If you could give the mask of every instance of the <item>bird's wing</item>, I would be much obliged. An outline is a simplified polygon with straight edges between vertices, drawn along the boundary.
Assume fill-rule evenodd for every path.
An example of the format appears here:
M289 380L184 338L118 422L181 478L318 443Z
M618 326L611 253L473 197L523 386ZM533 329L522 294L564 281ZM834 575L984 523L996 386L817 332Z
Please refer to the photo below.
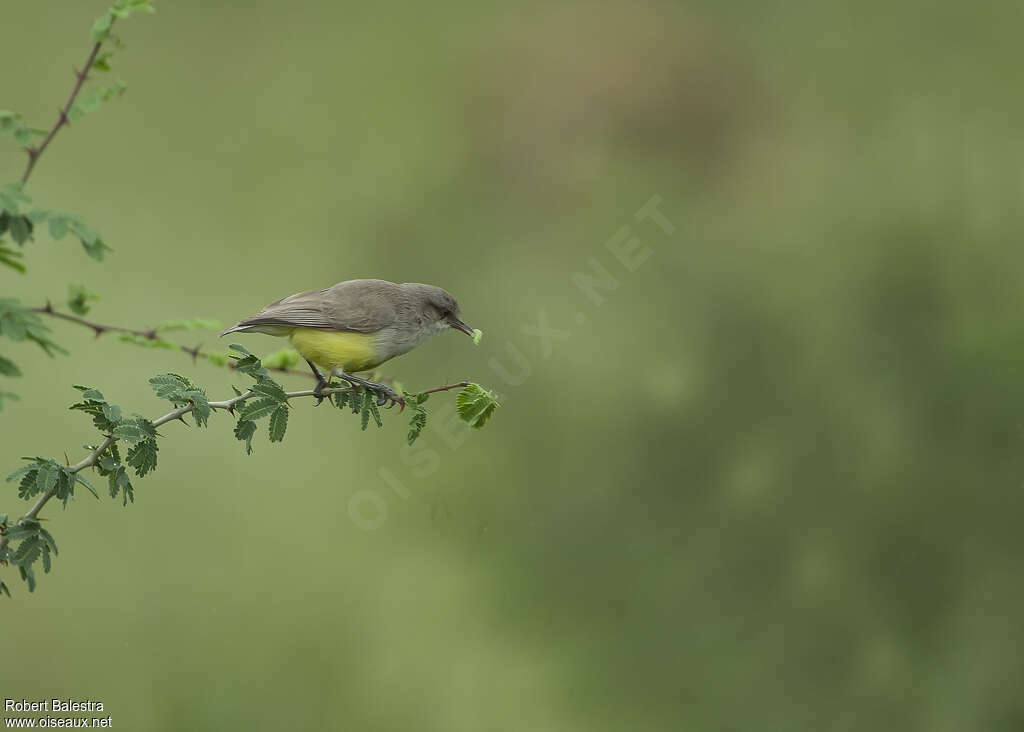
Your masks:
M241 321L231 330L265 326L303 327L356 332L374 332L393 324L397 316L397 308L403 294L399 285L381 280L351 280L320 290L302 292L289 296L270 304L253 316Z

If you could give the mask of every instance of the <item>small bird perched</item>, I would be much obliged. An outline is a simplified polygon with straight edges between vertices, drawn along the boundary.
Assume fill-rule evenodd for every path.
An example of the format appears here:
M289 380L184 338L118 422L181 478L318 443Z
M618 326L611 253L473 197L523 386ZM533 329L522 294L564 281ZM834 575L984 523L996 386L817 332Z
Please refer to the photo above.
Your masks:
M397 403L404 409L404 398L388 386L371 382L352 374L373 368L416 347L434 335L453 328L473 337L473 330L459 319L459 305L452 295L440 287L417 283L396 283L375 279L358 279L341 282L325 289L296 293L270 304L257 313L222 332L221 336L236 332L256 332L289 338L291 343L307 362L318 382L314 392L317 396L335 374L347 382L373 390L378 396L378 406L390 401L389 407ZM329 373L326 379L316 366L320 366Z

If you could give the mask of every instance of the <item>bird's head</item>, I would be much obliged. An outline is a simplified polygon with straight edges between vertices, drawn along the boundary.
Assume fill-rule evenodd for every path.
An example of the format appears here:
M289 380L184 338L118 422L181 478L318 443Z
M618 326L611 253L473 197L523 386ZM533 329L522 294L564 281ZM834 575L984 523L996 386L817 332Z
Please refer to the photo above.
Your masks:
M424 323L439 329L451 328L462 332L473 338L473 329L460 319L460 308L458 303L452 295L442 288L431 285L415 283L407 283L403 286L411 291L415 305Z

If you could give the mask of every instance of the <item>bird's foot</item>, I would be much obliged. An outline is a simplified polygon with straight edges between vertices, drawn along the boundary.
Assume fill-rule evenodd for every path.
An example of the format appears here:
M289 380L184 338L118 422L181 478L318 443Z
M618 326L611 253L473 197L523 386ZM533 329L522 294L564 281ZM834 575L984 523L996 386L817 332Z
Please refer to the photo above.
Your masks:
M313 394L316 399L314 406L319 406L326 397L330 396L321 393L325 390L331 388L330 382L321 378L322 379L318 379L317 383L313 390Z
M396 404L400 405L400 413L404 411L405 405L404 397L390 387L382 384L374 384L372 383L367 386L377 394L376 406L382 406L387 405L386 408L390 409Z
M369 390L376 394L376 402L377 406L382 406L387 405L386 408L390 409L397 403L400 407L400 412L404 411L406 403L404 397L389 386L360 379L358 380L352 378L351 383Z

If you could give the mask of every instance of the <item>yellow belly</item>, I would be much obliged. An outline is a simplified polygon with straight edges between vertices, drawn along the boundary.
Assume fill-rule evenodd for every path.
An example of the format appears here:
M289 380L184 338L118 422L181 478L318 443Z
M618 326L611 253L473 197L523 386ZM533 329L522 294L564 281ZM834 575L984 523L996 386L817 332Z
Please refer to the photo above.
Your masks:
M349 374L374 368L383 361L376 356L376 336L371 334L322 330L309 328L296 328L291 332L290 339L293 346L303 357L328 370L338 368Z

